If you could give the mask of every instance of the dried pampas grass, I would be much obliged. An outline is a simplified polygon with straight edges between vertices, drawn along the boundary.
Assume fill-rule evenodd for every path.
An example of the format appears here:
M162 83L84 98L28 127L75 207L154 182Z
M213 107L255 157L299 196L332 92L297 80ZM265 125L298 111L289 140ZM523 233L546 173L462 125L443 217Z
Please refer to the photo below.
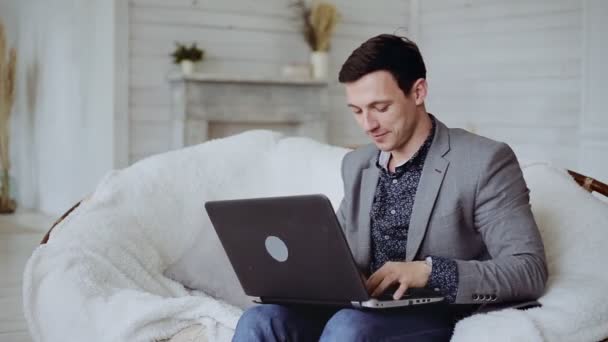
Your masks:
M299 19L302 21L302 32L307 43L313 51L328 51L330 48L330 42L340 17L338 11L334 5L324 2L314 1L311 7L307 7L304 0L297 0L292 5L298 12Z
M15 100L16 64L17 57L16 50L12 47L8 52L8 60L7 57L7 45L4 27L0 22L0 162L2 170L1 176L0 209L0 213L10 212L14 212L15 208L15 201L10 198L10 186L9 182L10 160L10 150L9 146L10 138L10 118L11 110Z

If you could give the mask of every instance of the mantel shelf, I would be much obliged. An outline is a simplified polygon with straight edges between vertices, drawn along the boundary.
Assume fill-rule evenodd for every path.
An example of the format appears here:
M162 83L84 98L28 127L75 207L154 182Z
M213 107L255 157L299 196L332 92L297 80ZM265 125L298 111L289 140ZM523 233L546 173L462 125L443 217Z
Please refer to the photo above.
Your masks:
M196 82L219 83L241 83L258 84L281 85L306 86L312 86L327 87L329 83L325 80L303 79L294 78L274 77L261 76L257 77L253 76L227 75L223 74L195 73L187 75L180 73L173 73L168 76L169 81L174 82Z
M189 74L175 73L167 76L172 90L171 103L173 122L172 149L201 143L208 140L227 136L253 129L268 129L278 131L291 136L305 136L323 142L327 142L327 133L329 106L328 82L323 80L254 76L246 76L206 73L197 73Z

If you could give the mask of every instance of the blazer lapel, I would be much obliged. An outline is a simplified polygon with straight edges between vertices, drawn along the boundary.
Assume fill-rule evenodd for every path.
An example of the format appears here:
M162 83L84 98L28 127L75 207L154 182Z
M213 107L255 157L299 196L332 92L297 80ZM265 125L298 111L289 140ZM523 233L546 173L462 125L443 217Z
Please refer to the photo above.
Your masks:
M406 250L406 261L413 261L425 235L429 220L446 172L450 162L442 157L449 151L449 135L447 127L438 120L435 121L437 125L435 139L430 149L423 167L421 178L416 193L409 225L408 236Z
M379 177L379 171L377 167L375 167L375 158L370 162L370 166L362 171L362 176L360 198L358 223L359 221L358 243L359 249L355 258L358 264L363 265L369 265L371 256L370 255L371 246L370 225L371 225L370 216L373 201Z

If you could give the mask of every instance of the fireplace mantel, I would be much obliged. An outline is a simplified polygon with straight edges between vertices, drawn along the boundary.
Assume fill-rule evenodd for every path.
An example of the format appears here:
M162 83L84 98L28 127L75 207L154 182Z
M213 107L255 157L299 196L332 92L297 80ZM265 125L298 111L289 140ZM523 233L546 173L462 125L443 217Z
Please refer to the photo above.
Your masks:
M305 136L327 143L328 91L327 81L263 77L253 77L210 74L194 74L190 75L174 74L169 76L172 97L171 102L173 122L172 148L179 148L238 133L251 129L267 129L279 131L291 136Z

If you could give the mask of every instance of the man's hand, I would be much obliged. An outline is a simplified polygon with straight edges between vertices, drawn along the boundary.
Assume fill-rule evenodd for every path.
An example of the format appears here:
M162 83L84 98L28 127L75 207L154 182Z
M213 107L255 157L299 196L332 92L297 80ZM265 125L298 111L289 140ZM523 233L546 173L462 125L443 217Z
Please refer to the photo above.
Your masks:
M377 297L393 284L399 284L399 288L394 293L393 297L396 301L401 298L408 288L421 288L427 285L431 272L431 267L424 261L415 261L411 262L387 262L366 280L366 286L368 291L372 297Z

